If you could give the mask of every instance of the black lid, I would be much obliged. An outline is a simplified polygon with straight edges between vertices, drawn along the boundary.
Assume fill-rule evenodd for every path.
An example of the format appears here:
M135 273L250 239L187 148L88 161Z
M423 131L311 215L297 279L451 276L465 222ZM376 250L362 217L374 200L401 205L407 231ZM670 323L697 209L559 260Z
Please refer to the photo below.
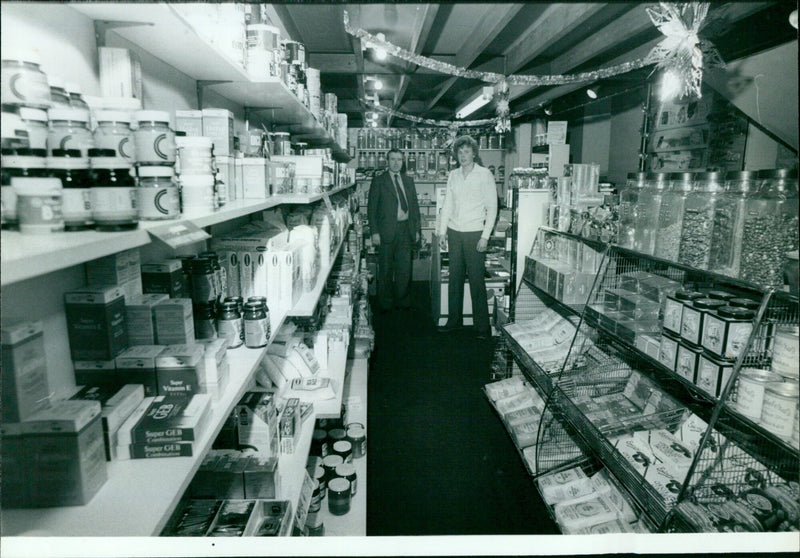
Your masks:
M230 301L226 299L221 306L225 309L237 309L239 304L235 301Z
M725 306L721 306L717 311L720 316L746 320L747 319L753 319L755 316L755 312L752 310L727 305Z
M3 147L0 151L0 155L6 156L17 155L17 148L5 147Z
M324 440L327 436L327 432L323 429L314 429L312 436L314 440L320 440L318 441Z
M257 310L261 308L261 303L256 301L249 301L244 304L245 309Z
M708 291L707 296L708 298L727 301L735 297L735 295L731 293L724 291L718 290Z
M265 302L267 297L255 295L253 296L249 296L247 300L248 304L250 302Z
M81 158L82 156L80 149L52 149L52 157L75 158ZM92 151L110 151L108 150L89 149L89 157L94 156L91 155ZM114 151L110 150L112 153L111 157L115 156ZM110 155L93 155L95 156L108 156Z
M694 300L702 298L704 296L701 292L682 290L678 290L680 291L676 291L674 295L676 299L681 300Z
M234 302L238 303L243 301L243 298L240 296L227 296L229 297L225 297L224 301L227 302Z
M117 157L117 153L115 149L90 148L88 152L89 157L106 157L110 158ZM57 150L56 150L53 151L54 155Z
M715 309L726 305L726 301L712 299L708 298L702 298L694 300L694 308L707 309Z
M779 168L781 169L766 169L758 171L758 179L798 179L798 173L797 169Z
M728 302L731 306L745 308L752 310L758 309L760 302L745 298L731 298Z

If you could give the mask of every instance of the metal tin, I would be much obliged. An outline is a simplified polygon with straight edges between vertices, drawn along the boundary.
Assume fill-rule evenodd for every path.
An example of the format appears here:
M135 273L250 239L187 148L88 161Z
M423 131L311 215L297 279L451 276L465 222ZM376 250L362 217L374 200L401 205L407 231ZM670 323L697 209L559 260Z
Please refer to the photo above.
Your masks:
M675 371L677 358L678 340L670 335L666 332L662 333L658 359L660 363L671 371Z
M725 305L724 301L716 300L708 298L701 298L693 301L691 306L685 305L683 310L681 324L681 338L686 342L696 346L700 345L701 337L703 329L703 320L705 315L709 310L713 311L721 306Z
M800 390L797 383L791 382L775 382L767 384L764 392L760 423L763 427L779 437L787 440L791 438L793 426L796 421L797 403Z
M674 371L689 382L696 383L696 376L698 368L700 355L703 353L702 348L697 347L693 347L681 342L678 344L677 353L677 357Z
M722 306L715 312L706 313L703 323L702 346L710 352L719 357L732 360L736 359L745 347L752 331L755 314L752 310L730 306Z
M738 379L738 383L736 403L736 407L739 413L755 421L761 421L763 402L766 388L769 383L780 382L782 377L770 371L751 368L746 368L741 370Z
M727 302L732 299L736 297L734 294L725 291L713 290L707 293L707 297L716 300L722 300Z
M347 440L351 442L353 451L353 458L356 459L363 457L366 453L366 432L363 424L359 423L350 423L347 425L346 436Z
M354 496L357 494L357 476L355 468L351 463L344 463L335 467L335 474L339 477L344 478L350 483L351 489L351 495Z
M797 328L790 330L779 329L775 334L773 344L771 369L785 378L792 379L797 381L800 376L800 335L798 335Z
M717 358L713 356L703 353L699 358L697 372L695 376L695 384L706 392L711 396L718 397L727 383L733 371L733 362Z
M349 512L352 493L351 488L351 484L346 478L337 477L330 480L328 484L328 507L330 512L334 515L343 515Z

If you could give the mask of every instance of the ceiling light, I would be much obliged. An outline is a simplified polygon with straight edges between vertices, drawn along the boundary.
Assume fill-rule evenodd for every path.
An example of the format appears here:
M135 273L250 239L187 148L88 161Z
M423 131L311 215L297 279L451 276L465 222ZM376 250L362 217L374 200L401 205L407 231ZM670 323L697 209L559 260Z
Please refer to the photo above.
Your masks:
M798 29L798 10L795 10L790 13L789 17L789 21L792 26L796 29Z
M383 88L383 84L381 80L377 78L375 78L374 82L374 86L376 90L380 90Z
M494 89L492 86L481 87L483 88L479 92L474 95L463 105L456 111L456 118L462 119L468 116L487 104L491 101L493 95Z
M668 71L663 74L659 96L662 101L666 101L677 97L681 90L681 80L677 73L673 71Z
M552 107L550 106L548 106L544 108L544 112L547 116L551 116L553 113Z
M592 99L597 99L598 95L596 89L588 88L587 87L586 94Z
M373 120L371 123L371 127L376 128L377 128L378 124L377 120Z

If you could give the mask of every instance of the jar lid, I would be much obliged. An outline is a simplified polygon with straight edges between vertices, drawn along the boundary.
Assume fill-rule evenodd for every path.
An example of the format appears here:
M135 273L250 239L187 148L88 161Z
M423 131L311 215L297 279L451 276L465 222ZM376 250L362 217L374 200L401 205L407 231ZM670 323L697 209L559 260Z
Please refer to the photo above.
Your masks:
M323 467L334 468L343 463L343 458L339 455L327 455L323 460Z
M243 301L243 297L239 296L228 296L223 300L226 302L241 302Z
M727 305L725 306L721 306L717 311L720 316L743 320L752 319L755 317L755 312L749 309Z
M725 301L720 300L716 300L708 298L702 298L694 300L694 308L707 309L715 309L720 307L726 305Z
M279 136L281 140L282 139L285 139L285 137L289 137L291 133L287 132L273 132L274 137L275 136Z
M262 306L260 303L256 302L247 302L244 304L244 308L251 311L259 310Z
M89 170L89 158L82 156L80 150L72 149L55 149L50 157L47 158L47 167L51 169L76 170Z
M765 390L786 397L797 397L800 393L800 386L795 382L768 382Z
M11 177L11 185L17 194L40 195L52 195L62 191L62 184L60 179L52 177Z
M213 175L180 175L179 179L182 186L190 188L197 187L213 187L215 181Z
M314 440L318 441L322 441L323 440L327 437L327 433L325 430L321 429L315 429L313 432L312 436Z
M758 179L798 179L798 169L779 168L781 169L766 169L758 171Z
M170 114L166 111L145 110L135 111L134 117L137 122L153 122L169 124L170 122Z
M757 173L754 171L728 171L725 175L725 181L744 181L755 180L757 177Z
M729 305L736 307L746 308L752 310L758 309L760 305L760 302L744 298L737 298L739 297L728 300Z
M209 137L199 136L184 136L180 137L176 137L175 142L178 147L204 148L211 149L213 145L213 139Z
M743 368L740 373L740 376L764 383L771 382L781 382L781 376L769 370L753 368Z
M170 166L137 166L137 175L141 178L163 177L172 179L174 176L174 168Z
M112 157L116 157L117 154L115 149L107 148L90 148L88 151L88 156L92 158L99 157L107 158ZM53 150L53 154L54 153L60 150ZM78 151L76 150L69 150L72 151Z
M674 295L676 299L681 300L694 300L698 299L703 298L703 294L699 292L693 291L680 290L676 291Z
M29 47L15 46L11 40L9 45L3 45L2 61L14 61L32 63L32 64L41 65L41 56L38 50Z
M51 89L54 88L60 89L65 91L65 81L58 76L48 75L47 77L48 83Z
M712 290L707 293L707 297L717 300L724 300L726 301L736 297L734 294L725 291L717 290Z
M48 110L49 121L72 121L88 123L90 119L89 111L85 109L65 108L54 108Z
M26 107L21 107L19 110L19 116L24 120L34 120L42 122L48 122L48 116L47 111L43 110Z
M123 123L130 124L131 120L131 114L121 111L105 110L96 112L96 120L98 123L111 122L118 122Z
M237 302L233 301L227 301L223 302L222 306L224 310L235 310L239 307L238 306Z
M346 436L345 430L341 428L336 428L328 431L329 438L337 440L343 440Z
M266 298L265 296L259 296L255 295L257 296L252 296L248 297L247 301L250 302L265 303L267 299Z
M316 479L321 478L325 476L325 471L322 465L318 465L315 469L314 474L314 478Z
M96 169L115 170L113 169L121 170L125 170L131 173L132 167L131 163L127 159L115 156L109 157L104 156L100 157L90 157L90 164L91 168Z
M338 476L343 477L347 477L352 475L356 472L353 464L349 463L343 463L335 466L335 472Z
M333 492L335 494L344 494L350 491L350 483L346 478L336 477L338 478L331 479L328 483L328 488L329 492Z
M346 452L352 449L352 445L349 441L345 440L338 440L333 445L333 450L339 452Z

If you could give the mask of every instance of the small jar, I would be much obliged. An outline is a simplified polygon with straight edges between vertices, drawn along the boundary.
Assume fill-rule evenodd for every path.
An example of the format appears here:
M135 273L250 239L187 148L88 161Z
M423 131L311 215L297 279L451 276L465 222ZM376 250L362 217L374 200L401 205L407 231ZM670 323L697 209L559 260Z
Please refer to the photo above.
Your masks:
M794 425L797 419L797 404L800 391L796 382L771 382L766 385L760 420L760 424L766 429L782 439L787 440L791 438Z
M181 193L181 204L183 212L192 213L203 212L208 213L213 212L215 208L215 193L214 191L215 181L213 176L193 175L184 175L180 177Z
M218 336L229 340L229 348L237 348L243 344L243 329L242 318L235 301L223 302L221 311L217 317L216 323Z
M94 139L89 127L90 116L88 111L79 109L71 108L67 109L49 109L48 114L50 122L50 129L47 142L50 156L54 149L78 149L84 157L89 156L89 150L95 147Z
M336 466L340 465L344 462L341 456L333 454L330 454L323 459L322 466L325 472L325 477L328 482L335 477L335 470Z
M663 324L664 329L676 335L680 335L682 317L684 305L691 305L692 301L703 297L702 293L689 291L680 290L671 295L666 297L665 302Z
M194 255L183 255L176 258L181 261L182 269L182 277L181 281L182 285L183 296L190 298L193 296L192 274L192 261L197 257Z
M684 305L681 323L681 339L695 346L701 345L701 338L703 330L703 320L706 313L712 312L720 307L726 305L724 301L709 299L711 298L699 298L694 300L692 305Z
M4 104L19 105L45 109L51 107L50 88L46 74L40 69L41 61L37 51L9 48L4 45L2 57L1 78L2 89L0 96Z
M16 148L3 148L0 163L0 173L2 185L0 187L0 201L2 205L0 216L3 228L16 228L18 224L17 207L17 198L11 183L12 178L17 177L41 178L49 176L46 167L46 149Z
M195 339L217 339L216 322L214 312L213 304L208 302L193 305L193 314L195 334Z
M319 465L315 468L313 476L314 480L318 482L320 490L320 494L321 500L325 498L327 491L327 473L323 465ZM324 457L323 460L324 463Z
M182 175L193 175L212 176L215 172L213 154L212 156L213 142L211 137L191 136L175 137L176 146L178 151L179 157L178 173Z
M117 156L122 158L131 163L135 163L135 146L133 132L131 128L131 118L129 114L121 111L99 111L96 115L97 126L94 131L93 135L96 147L106 149L114 149Z
M679 343L678 347L675 371L677 374L693 384L696 383L696 376L700 357L703 348L690 346L684 343Z
M678 340L667 332L664 332L662 335L659 348L658 361L669 370L674 372L676 367L678 347Z
M339 441L345 440L346 436L346 431L342 428L337 428L330 428L328 431L328 435L329 445L332 449L335 443Z
M291 148L290 133L286 132L275 132L273 135L274 144L273 145L274 155L282 156L291 154Z
M17 211L20 233L25 234L47 234L64 230L64 224L62 212L62 188L59 179L47 177L12 177L11 184L17 197Z
M318 456L322 458L326 457L329 453L329 449L327 441L327 432L322 429L315 429L312 435L312 439L310 451L310 455Z
M359 423L348 423L346 430L346 439L351 442L353 450L353 458L356 459L363 457L366 453L366 432L363 424Z
M111 150L93 149L89 151L90 159L91 195L92 218L98 231L115 231L135 229L138 225L138 199L136 186L130 163L123 159L115 156L115 152Z
M345 440L339 440L333 444L332 448L335 455L340 455L343 459L344 463L348 463L352 462L353 457L352 452L352 445L349 441Z
M138 184L137 188L139 215L140 220L165 220L176 219L181 217L179 188L174 180L174 172L172 167L164 166L139 166L136 170L138 178Z
M261 304L254 302L247 302L245 306L244 320L245 344L248 348L256 348L265 347L269 341L270 335L270 327L269 318L265 309Z
M697 372L695 380L695 384L713 397L719 397L721 393L728 381L733 371L734 362L721 359L704 353L700 355Z
M351 489L350 482L346 479L339 477L331 479L328 483L328 507L331 514L336 515L344 515L350 511L351 499Z
M355 496L357 493L357 474L354 466L350 463L346 462L335 467L335 473L337 477L346 479L350 483L351 491L351 496Z
M170 117L168 112L164 111L142 111L135 112L135 118L139 127L133 132L137 162L141 164L159 164L174 165L176 149L174 132L170 127Z
M47 159L48 175L61 180L63 191L63 204L62 209L65 226L65 230L72 231L89 229L93 224L93 215L91 201L91 195L92 181L89 168L89 159L83 156L78 149L53 149L52 156Z
M216 300L217 296L216 284L217 282L215 275L214 264L212 260L208 258L197 257L191 261L192 281L192 299L195 304L206 303Z
M89 107L83 97L81 88L73 82L65 82L65 90L69 98L69 103L72 108L89 111Z
M716 356L730 360L735 360L745 348L753 327L755 314L753 310L726 305L721 307L714 313L707 313L704 319L702 338L702 346Z
M781 382L781 377L773 372L766 370L750 368L743 368L740 372L737 381L736 400L736 409L740 414L757 422L761 420L764 396L768 384L777 382Z
M51 108L72 108L70 101L69 95L66 90L66 86L64 80L55 76L49 76L48 80L50 88L50 96L52 104Z
M19 116L25 125L28 132L29 147L33 149L46 149L49 132L48 125L48 117L47 112L43 110L25 107L20 107L19 112Z

